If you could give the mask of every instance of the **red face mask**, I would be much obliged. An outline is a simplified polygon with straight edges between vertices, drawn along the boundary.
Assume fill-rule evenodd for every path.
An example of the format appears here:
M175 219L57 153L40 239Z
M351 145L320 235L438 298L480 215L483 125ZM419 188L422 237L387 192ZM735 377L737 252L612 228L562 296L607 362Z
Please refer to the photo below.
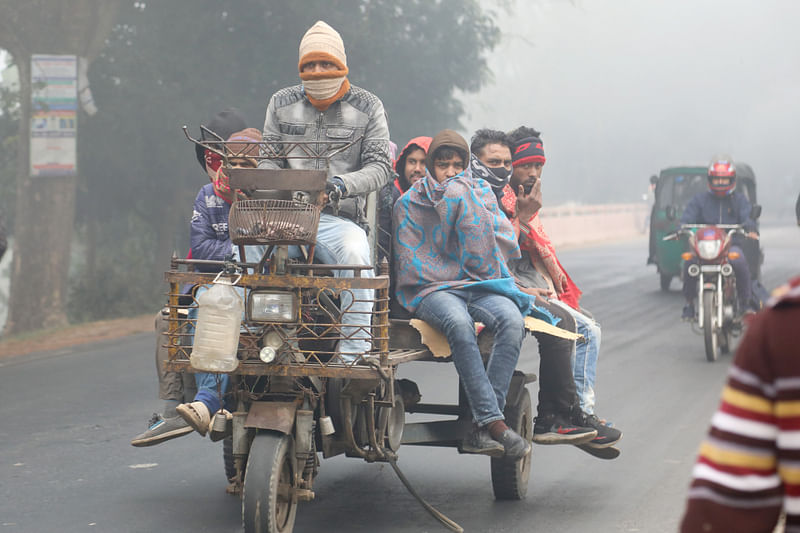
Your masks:
M222 163L222 158L220 155L210 151L211 150L205 149L205 161L207 168L216 173L220 167Z

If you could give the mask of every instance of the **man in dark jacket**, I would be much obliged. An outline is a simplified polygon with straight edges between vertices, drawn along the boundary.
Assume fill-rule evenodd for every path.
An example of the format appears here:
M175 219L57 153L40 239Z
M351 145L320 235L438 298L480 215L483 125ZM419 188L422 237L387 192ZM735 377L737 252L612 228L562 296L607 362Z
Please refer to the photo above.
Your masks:
M708 175L708 191L696 194L688 203L681 218L681 224L741 224L748 233L747 238L758 239L755 222L751 219L751 204L744 195L736 190L736 172L733 160L729 156L721 155L713 158L709 166ZM739 303L746 310L754 310L751 292L751 277L747 260L740 246L735 244L730 248L730 252L738 252L738 258L729 260L735 274ZM687 275L690 264L698 262L695 258L684 263L683 280L683 292L686 302L682 315L683 320L692 320L695 316L694 300L697 294L697 278Z
M392 210L396 200L412 186L415 182L424 177L426 171L425 160L432 137L419 136L410 140L400 153L394 164L396 178L388 183L380 190L378 203L379 207L378 221L379 227L378 241L379 245L378 256L378 265L384 257L391 263L392 217Z
M194 374L166 371L164 365L168 358L167 341L168 321L166 308L158 312L155 319L156 341L156 351L155 355L159 388L159 398L165 402L162 414L154 413L148 425L148 429L133 439L130 444L137 447L151 446L192 432L193 428L177 413L176 409L180 404L193 400L196 387ZM196 144L195 153L197 160L211 181L201 188L195 200L191 222L191 258L221 260L233 250L227 228L230 205L215 193L215 181L219 182L220 157ZM227 109L218 113L204 126L224 140L229 138L233 133L247 128L245 122L236 109ZM210 137L205 132L201 132L202 140Z

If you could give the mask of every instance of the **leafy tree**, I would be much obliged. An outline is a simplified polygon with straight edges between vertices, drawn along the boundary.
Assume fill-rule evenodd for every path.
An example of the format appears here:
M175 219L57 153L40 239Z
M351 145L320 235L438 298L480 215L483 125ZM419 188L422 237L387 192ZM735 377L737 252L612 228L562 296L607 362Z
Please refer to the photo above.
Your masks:
M413 136L433 133L445 127L458 128L463 110L454 91L477 91L490 75L484 56L500 37L492 16L475 0L308 0L301 3L270 0L174 0L148 3L126 0L120 9L112 32L89 74L99 114L80 122L78 145L81 173L76 202L77 241L80 245L71 284L70 311L72 319L104 318L151 310L163 299L162 273L172 253L186 254L191 202L207 178L195 161L193 146L185 140L179 128L187 123L193 133L216 112L231 105L240 109L252 127L260 128L268 99L278 88L299 83L297 68L299 40L315 20L325 20L341 33L347 51L351 82L377 94L384 101L393 138L400 145Z

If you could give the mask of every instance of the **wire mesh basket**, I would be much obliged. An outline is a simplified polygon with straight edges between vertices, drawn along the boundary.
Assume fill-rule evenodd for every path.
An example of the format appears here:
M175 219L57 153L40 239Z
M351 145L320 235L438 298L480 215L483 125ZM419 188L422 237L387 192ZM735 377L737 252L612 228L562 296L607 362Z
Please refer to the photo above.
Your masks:
M321 209L316 205L297 201L269 199L259 199L257 200L242 200L234 202L229 213L229 232L232 242L237 245L272 244L315 244Z

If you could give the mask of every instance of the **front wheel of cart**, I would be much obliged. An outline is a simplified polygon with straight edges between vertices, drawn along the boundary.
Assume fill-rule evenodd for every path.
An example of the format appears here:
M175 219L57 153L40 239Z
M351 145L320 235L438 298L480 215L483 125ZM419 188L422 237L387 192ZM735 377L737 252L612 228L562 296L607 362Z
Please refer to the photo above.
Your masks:
M245 533L291 533L296 519L297 504L293 484L295 479L294 444L291 436L269 431L256 434L250 449L245 474L242 499L242 514Z
M527 493L531 469L532 451L521 459L497 458L491 459L491 475L494 494L497 500L519 500L524 499ZM523 388L518 400L514 405L507 405L504 412L506 424L530 442L533 434L533 421L531 399L527 388Z

